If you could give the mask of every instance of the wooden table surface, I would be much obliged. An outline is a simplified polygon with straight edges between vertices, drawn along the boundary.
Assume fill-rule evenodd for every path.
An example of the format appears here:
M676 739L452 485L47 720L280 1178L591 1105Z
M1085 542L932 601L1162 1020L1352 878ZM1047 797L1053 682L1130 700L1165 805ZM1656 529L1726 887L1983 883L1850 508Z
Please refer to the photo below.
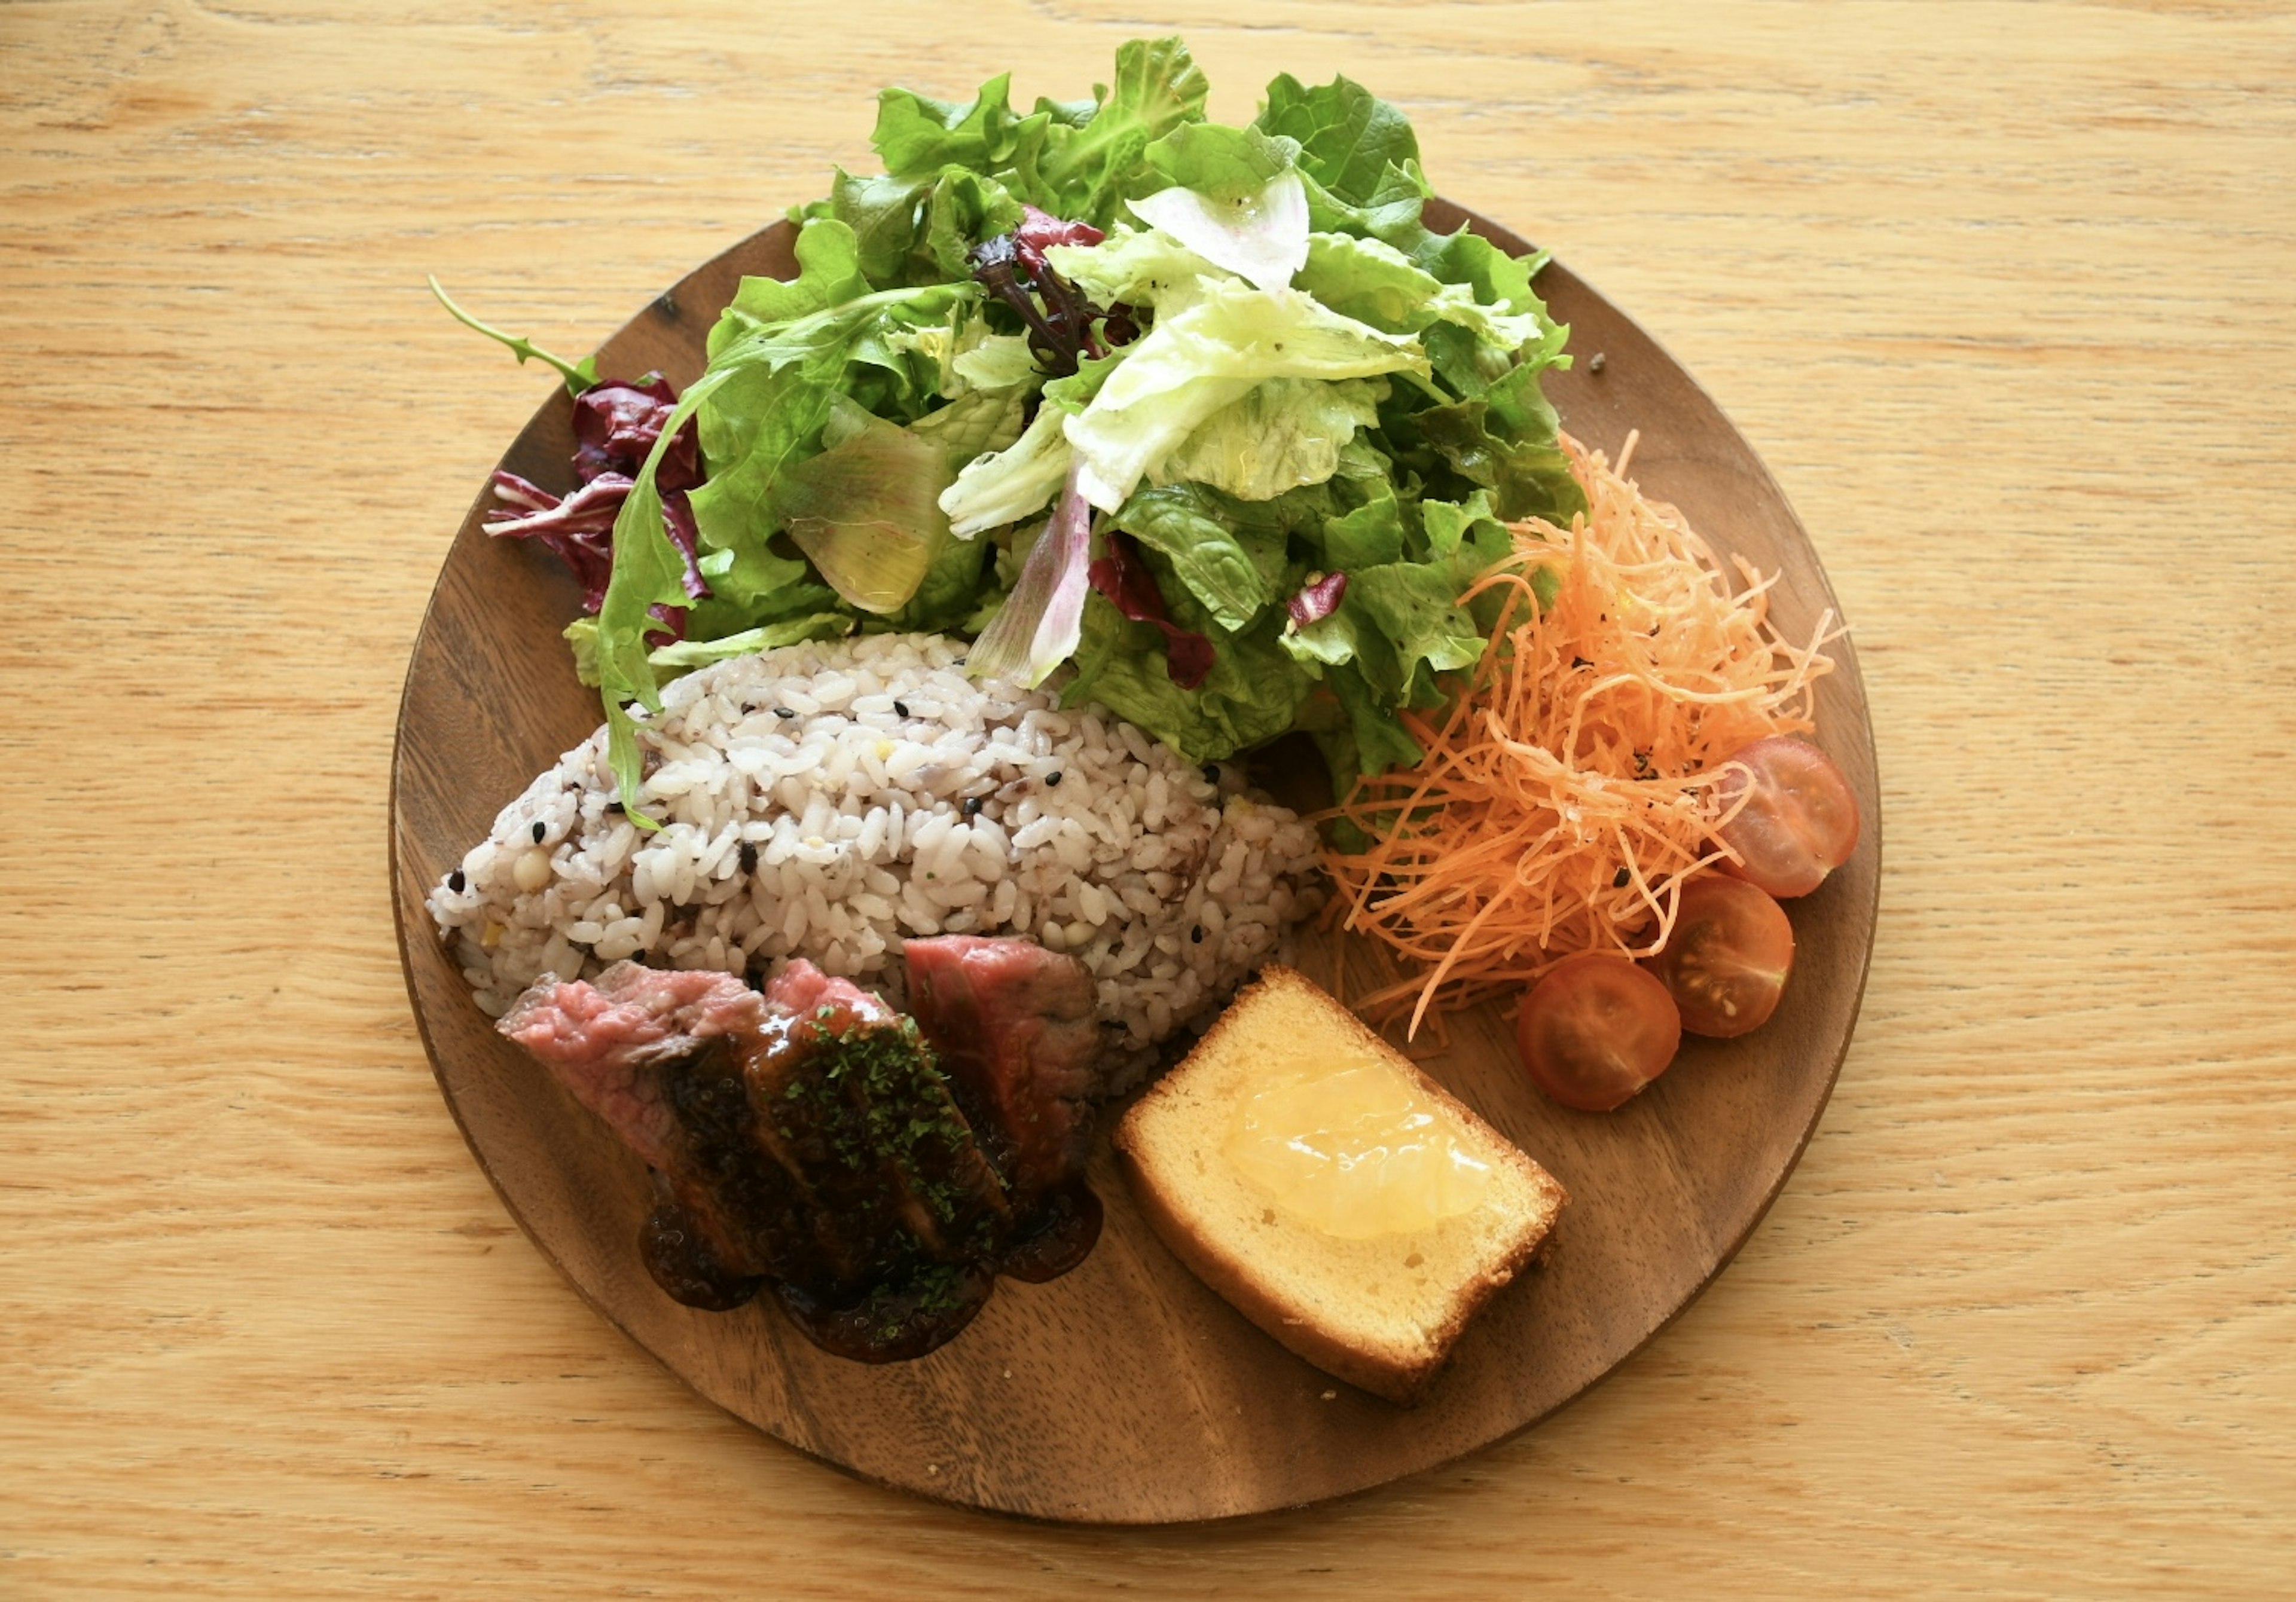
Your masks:
M0 1596L1396 1595L2254 1595L2296 1575L2295 936L2285 791L2295 777L2296 7L2241 4L754 4L357 5L347 0L17 0L0 10L0 295L12 520L0 544L4 980L24 1009L0 1049ZM1889 823L1880 936L1858 1036L1804 1163L1737 1263L1672 1328L1568 1410L1503 1446L1346 1502L1212 1526L1142 1532L1035 1526L884 1492L804 1459L703 1404L590 1312L512 1225L441 1105L402 987L385 866L386 771L406 657L451 530L549 380L452 325L426 296L426 272L544 342L584 350L685 270L869 155L873 87L895 79L951 96L1009 67L1022 94L1080 93L1129 34L1185 30L1234 121L1273 72L1362 78L1409 111L1438 187L1541 240L1670 346L1762 451L1810 528L1856 629L1874 714Z

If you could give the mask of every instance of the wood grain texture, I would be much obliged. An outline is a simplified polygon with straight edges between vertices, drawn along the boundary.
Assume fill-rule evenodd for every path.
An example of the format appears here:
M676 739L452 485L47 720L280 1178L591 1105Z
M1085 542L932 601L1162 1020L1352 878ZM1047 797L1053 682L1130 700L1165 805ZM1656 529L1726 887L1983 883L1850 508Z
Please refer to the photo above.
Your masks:
M722 1316L673 1304L655 1287L635 1250L637 1225L652 1206L644 1165L479 1013L422 902L512 798L597 727L597 703L576 689L561 632L578 597L554 557L485 532L486 497L464 516L413 651L394 760L391 829L399 936L418 1022L443 1091L475 1153L522 1226L599 1311L705 1396L780 1439L877 1483L973 1507L1078 1523L1152 1524L1223 1518L1316 1502L1447 1462L1545 1417L1627 1359L1724 1267L1770 1204L1809 1138L1849 1042L1872 950L1882 831L1867 708L1853 647L1843 640L1814 698L1819 730L1855 789L1866 823L1855 855L1793 910L1800 959L1788 998L1764 1029L1734 1042L1693 1042L1659 1083L1614 1115L1579 1115L1548 1101L1524 1080L1505 1009L1495 1002L1444 1020L1450 1044L1423 1066L1560 1178L1573 1199L1536 1271L1496 1298L1462 1340L1447 1375L1410 1411L1344 1387L1262 1336L1161 1248L1101 1140L1090 1177L1107 1210L1101 1245L1080 1268L1049 1286L1004 1285L964 1334L923 1361L878 1369L822 1355L762 1301ZM1558 375L1547 390L1571 428L1622 439L1631 417L1655 444L1632 468L1645 489L1716 535L1717 551L1775 576L1768 617L1782 638L1806 642L1830 632L1840 610L1808 540L1755 454L1685 372L1628 319L1554 265L1535 286L1603 367ZM743 274L795 274L785 222L699 267L633 318L603 349L602 373L660 370L682 385L701 371L703 338ZM504 468L561 494L572 489L570 406L562 392L545 402L505 455ZM1363 939L1311 930L1299 960L1347 994L1366 994L1394 972ZM1518 256L1530 246L1505 228L1438 201L1426 218L1439 231L1466 222Z
M551 6L18 0L0 12L0 315L14 374L0 763L0 950L21 1015L0 1048L0 1595L215 1596L1369 1594L2259 1596L2296 1572L2296 1108L2286 1008L2296 985L2283 787L2296 776L2296 576L2286 501L2296 402L2296 10L2266 3L1316 4L917 7ZM395 958L384 841L391 728L409 650L455 520L549 380L501 361L427 302L426 271L499 318L574 347L865 153L873 87L897 78L948 95L1012 66L1022 94L1074 93L1132 32L1184 28L1233 118L1274 71L1360 77L1411 113L1439 186L1536 237L1659 335L1728 411L1786 488L1858 629L1890 817L1880 936L1856 1045L1795 1180L1714 1289L1603 1385L1519 1439L1349 1501L1203 1529L1088 1532L998 1521L865 1485L773 1445L693 1396L581 1304L519 1234L465 1151L423 1063Z

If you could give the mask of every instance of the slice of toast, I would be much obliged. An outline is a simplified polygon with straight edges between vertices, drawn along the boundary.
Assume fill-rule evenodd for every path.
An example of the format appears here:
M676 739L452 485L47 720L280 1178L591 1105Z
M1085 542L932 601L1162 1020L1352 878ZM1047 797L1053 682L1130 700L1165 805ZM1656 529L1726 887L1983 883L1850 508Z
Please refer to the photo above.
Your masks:
M1568 1197L1557 1181L1297 970L1273 965L1241 993L1181 1064L1149 1090L1119 1123L1113 1140L1135 1198L1173 1254L1252 1321L1308 1362L1366 1390L1406 1405L1423 1396L1474 1313L1524 1265L1544 1240Z

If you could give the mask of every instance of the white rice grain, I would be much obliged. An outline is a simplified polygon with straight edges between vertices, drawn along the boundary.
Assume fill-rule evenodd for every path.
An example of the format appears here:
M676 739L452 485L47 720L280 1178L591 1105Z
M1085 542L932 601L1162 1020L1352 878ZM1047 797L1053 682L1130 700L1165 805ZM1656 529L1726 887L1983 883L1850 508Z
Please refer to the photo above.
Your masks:
M1033 937L1077 955L1093 970L1111 1047L1144 1050L1211 1009L1247 972L1275 956L1288 925L1321 904L1312 830L1292 813L1243 794L1234 764L1220 764L1218 781L1099 707L1056 710L1053 694L965 678L962 642L937 636L878 636L801 646L715 665L673 683L639 735L649 774L638 803L662 828L643 833L620 813L601 732L534 781L428 899L484 1010L497 1017L543 973L589 977L625 955L665 967L727 969L759 980L800 955L901 1002L902 940L947 931Z

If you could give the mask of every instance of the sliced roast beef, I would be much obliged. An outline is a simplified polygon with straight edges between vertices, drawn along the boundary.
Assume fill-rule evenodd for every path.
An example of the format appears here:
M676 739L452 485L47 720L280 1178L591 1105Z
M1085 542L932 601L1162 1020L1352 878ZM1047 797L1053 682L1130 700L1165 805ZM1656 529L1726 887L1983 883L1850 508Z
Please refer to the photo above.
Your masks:
M1079 1262L1098 1235L1100 1204L1082 1181L1098 1045L1094 984L1081 964L1029 943L953 937L909 943L909 984L920 1017L906 1018L849 982L794 960L759 993L729 975L613 965L594 983L545 981L523 994L501 1026L653 1168L657 1203L641 1231L641 1255L656 1283L679 1302L719 1311L739 1305L766 1287L798 1326L824 1348L875 1361L922 1354L956 1333L988 1296L996 1272L1046 1279Z
M1079 960L1027 941L948 936L905 943L910 1006L977 1130L993 1143L992 1156L1015 1194L1047 1189L1081 1172L1090 1145L1090 1104L1100 1090L1095 981Z
M658 1066L695 1051L701 1035L756 1029L762 1021L762 998L729 974L695 971L658 971L630 961L610 967L595 982L559 983L551 976L525 992L496 1026L546 1065L562 1083L652 1166L671 1167L678 1144L676 1116L662 1098Z
M1014 1213L1002 1269L1017 1279L1053 1279L1081 1261L1096 1240L1102 1217L1099 1200L1082 1181L1091 1137L1091 1103L1103 1091L1095 981L1080 961L1027 941L953 936L906 942L909 998L919 1025L949 1076L956 1099L1002 1177Z
M811 1313L807 1332L847 1350L866 1335L869 1357L910 1356L955 1332L985 1297L988 1277L972 1269L993 1257L1004 1232L1005 1198L914 1025L857 987L796 962L761 996L729 976L663 972L618 963L592 985L545 983L531 989L501 1024L659 1173L659 1203L642 1232L642 1255L659 1284L678 1299L715 1309L737 1304L766 1278Z

